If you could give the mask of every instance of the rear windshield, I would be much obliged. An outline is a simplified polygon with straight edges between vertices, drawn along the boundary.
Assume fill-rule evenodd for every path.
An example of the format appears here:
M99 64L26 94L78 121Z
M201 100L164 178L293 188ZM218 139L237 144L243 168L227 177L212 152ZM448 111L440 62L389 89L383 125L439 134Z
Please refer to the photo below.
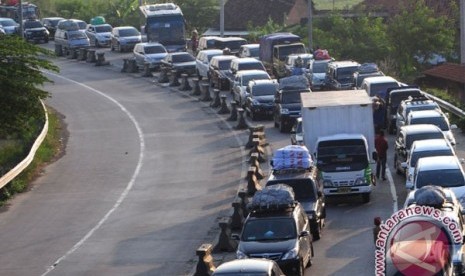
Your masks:
M166 49L164 47L160 46L146 46L144 49L146 54L153 54L162 53L166 53Z
M185 55L173 55L172 58L173 63L179 63L186 62L195 61L195 58L192 56L188 54L183 54Z
M427 157L440 156L453 156L454 154L455 153L451 150L453 149L446 149L442 150L438 150L420 151L415 151L412 155L411 157L409 166L411 167L415 167L417 162L419 158Z
M437 171L439 170L421 171L417 173L415 184L416 182L416 188L420 188L427 185L432 185L444 187L456 187L465 186L465 179L460 169L450 169L446 170Z
M448 131L451 129L450 128L447 122L444 117L440 116L442 117L433 117L417 118L413 118L411 119L409 124L413 125L414 124L432 124L437 126L443 131Z
M314 62L312 66L312 72L315 73L326 73L328 66L328 62Z
M95 28L97 33L111 32L112 31L112 27L108 26L96 26Z
M392 82L388 83L384 83L372 84L370 87L370 96L378 96L384 99L386 98L387 90L389 88L395 87L399 87L399 84L396 82Z
M444 136L442 132L434 132L432 133L423 133L413 134L407 135L406 140L406 149L410 149L413 142L418 140L433 139L444 139Z
M24 27L27 28L40 28L44 26L38 21L27 21L24 23Z
M243 63L239 64L238 69L239 70L262 70L264 71L265 69L262 63L260 62L252 62L248 63Z
M257 96L274 95L277 89L277 85L271 84L260 84L262 85L257 85L253 86L252 93L252 95Z
M230 66L232 60L222 60L224 61L219 61L218 64L219 70L227 70L231 67Z
M241 240L244 241L272 241L277 240L296 239L296 226L293 219L289 218L276 218L270 217L266 218L254 220L250 220L245 224L243 228Z
M263 80L270 79L268 74L267 76L266 72L265 72L262 74L246 75L242 77L242 86L247 86L249 82L249 81L254 80Z
M119 32L120 36L124 37L131 36L136 36L140 35L138 31L135 29L121 29Z

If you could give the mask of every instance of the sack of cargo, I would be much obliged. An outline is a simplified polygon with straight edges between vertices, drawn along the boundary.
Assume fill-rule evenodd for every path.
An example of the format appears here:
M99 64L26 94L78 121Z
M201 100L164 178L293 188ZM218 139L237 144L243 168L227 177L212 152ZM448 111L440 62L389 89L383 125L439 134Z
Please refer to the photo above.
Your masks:
M314 55L314 59L317 60L322 60L331 59L331 58L328 51L324 49L317 49L319 50L315 50Z
M291 145L278 149L274 154L272 161L273 170L292 169L297 169L310 168L313 164L313 160L308 150L305 146L295 145Z
M277 210L294 206L296 203L295 199L295 195L292 187L284 184L278 184L274 185L268 186L256 192L248 206L249 210Z

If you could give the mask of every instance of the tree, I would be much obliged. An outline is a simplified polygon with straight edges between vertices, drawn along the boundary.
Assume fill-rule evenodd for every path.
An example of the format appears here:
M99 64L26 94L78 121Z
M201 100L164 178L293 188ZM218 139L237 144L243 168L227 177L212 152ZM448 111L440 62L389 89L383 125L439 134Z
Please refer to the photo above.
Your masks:
M50 51L32 44L27 43L21 38L17 36L0 36L0 94L1 99L0 104L0 137L4 137L13 133L21 135L29 132L39 120L43 119L43 111L39 99L45 99L50 94L39 87L47 82L51 82L44 74L41 70L50 70L58 73L58 68L49 61L43 58L53 55Z
M178 4L182 10L187 23L187 27L188 31L192 31L193 29L197 29L200 33L206 30L207 28L212 27L212 23L220 16L219 7L220 0L179 0L175 2Z
M454 48L455 34L455 19L442 16L438 16L429 8L425 4L424 0L416 0L411 9L406 8L399 14L393 17L388 24L388 32L393 50L393 57L397 62L399 72L401 77L411 75L420 69L416 67L423 65L417 62L415 57L420 57L427 61L434 54L448 55L453 52Z

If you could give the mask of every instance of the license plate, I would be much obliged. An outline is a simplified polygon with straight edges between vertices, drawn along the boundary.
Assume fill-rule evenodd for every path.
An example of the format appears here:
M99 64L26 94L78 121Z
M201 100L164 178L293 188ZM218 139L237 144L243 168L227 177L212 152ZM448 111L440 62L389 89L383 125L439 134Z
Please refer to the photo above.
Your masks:
M349 187L339 187L337 190L338 193L346 193L351 192L351 188Z

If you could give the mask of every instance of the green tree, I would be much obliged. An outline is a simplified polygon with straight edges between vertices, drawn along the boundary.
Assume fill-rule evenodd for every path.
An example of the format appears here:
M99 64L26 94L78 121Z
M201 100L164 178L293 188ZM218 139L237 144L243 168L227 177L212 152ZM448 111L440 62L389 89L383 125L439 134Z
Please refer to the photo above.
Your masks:
M53 54L48 50L28 43L18 36L0 36L0 92L1 96L0 107L0 137L5 137L14 133L21 135L29 132L39 120L43 120L43 111L39 99L44 99L50 95L39 87L50 80L42 73L43 69L57 72L58 68L49 61L44 58Z
M219 0L176 0L175 3L179 5L182 10L187 23L187 28L188 34L195 28L201 33L206 30L210 27L215 27L211 25L218 19L220 15L219 8ZM168 2L172 2L174 1L165 1Z
M388 24L388 32L392 47L393 58L397 61L398 69L401 77L410 76L423 69L417 67L423 65L416 61L415 56L421 57L425 60L431 58L434 53L445 55L449 55L454 50L455 32L455 19L442 16L438 16L429 8L425 4L424 0L418 0L414 2L413 9L405 9L399 14L393 17Z

